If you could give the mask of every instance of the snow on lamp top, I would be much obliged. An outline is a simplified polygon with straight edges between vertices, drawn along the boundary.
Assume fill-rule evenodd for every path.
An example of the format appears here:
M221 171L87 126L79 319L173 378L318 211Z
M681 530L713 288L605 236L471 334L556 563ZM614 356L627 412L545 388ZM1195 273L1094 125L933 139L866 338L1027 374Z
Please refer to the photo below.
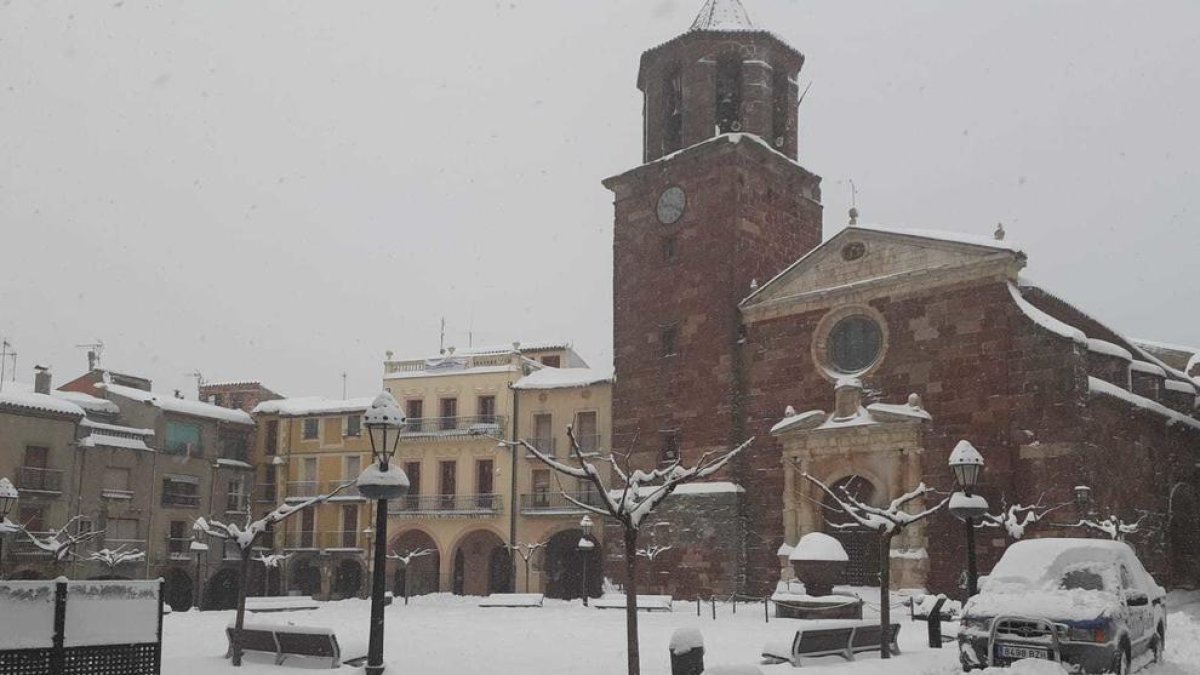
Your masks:
M405 417L391 393L384 391L377 396L363 416L363 423L367 426L384 426L394 428L400 427L405 422Z
M849 558L842 544L835 538L827 534L816 532L812 532L803 536L792 550L789 556L789 560L796 561L824 561L847 562Z
M970 464L983 466L984 462L982 455L972 444L965 440L960 440L952 452L949 458L949 462L950 466L966 465Z
M8 478L0 478L0 498L16 499L19 498L19 493Z

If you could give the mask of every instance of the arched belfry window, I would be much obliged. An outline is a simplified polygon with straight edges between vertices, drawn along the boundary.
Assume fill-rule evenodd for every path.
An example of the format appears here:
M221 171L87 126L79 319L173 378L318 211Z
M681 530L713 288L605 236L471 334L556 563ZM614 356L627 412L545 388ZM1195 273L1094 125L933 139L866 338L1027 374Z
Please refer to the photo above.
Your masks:
M741 116L742 90L742 63L739 57L733 56L727 56L719 59L717 63L716 82L716 120L719 133L739 132L744 128Z
M664 119L663 150L664 154L674 152L682 147L683 111L682 76L681 68L677 64L666 69L664 83Z
M782 70L778 70L773 74L772 83L772 135L771 142L773 147L780 150L784 148L787 142L789 133L788 120L790 107L789 102L790 83L787 73Z

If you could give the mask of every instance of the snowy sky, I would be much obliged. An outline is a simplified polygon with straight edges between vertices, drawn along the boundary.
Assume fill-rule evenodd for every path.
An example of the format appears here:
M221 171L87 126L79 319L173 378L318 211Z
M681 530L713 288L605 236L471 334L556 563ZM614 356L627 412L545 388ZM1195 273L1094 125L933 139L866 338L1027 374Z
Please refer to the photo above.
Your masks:
M384 350L407 356L437 352L439 318L445 315L451 344L507 342L567 338L595 365L611 361L611 197L598 181L639 163L641 100L634 84L639 54L687 29L702 0L358 2L0 2L0 334L15 343L22 381L35 362L52 364L60 384L87 365L75 344L104 339L108 366L152 376L158 390L195 389L186 373L198 369L211 379L258 379L287 394L339 396L345 370L351 396L377 390ZM1194 163L1200 146L1200 3L1189 0L1133 2L744 0L753 20L789 41L809 57L800 81L814 83L801 109L801 162L825 178L826 236L843 227L853 178L864 221L989 234L999 220L1029 253L1028 275L1130 335L1200 345L1200 274L1196 273L1200 184Z

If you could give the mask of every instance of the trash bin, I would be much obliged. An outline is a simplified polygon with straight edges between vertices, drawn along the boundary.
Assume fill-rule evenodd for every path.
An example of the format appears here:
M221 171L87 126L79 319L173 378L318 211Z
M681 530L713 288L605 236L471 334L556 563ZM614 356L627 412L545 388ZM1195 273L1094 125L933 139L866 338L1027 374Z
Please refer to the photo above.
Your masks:
M670 642L671 670L672 675L701 675L704 670L704 649L702 636L698 628L690 627L675 629Z

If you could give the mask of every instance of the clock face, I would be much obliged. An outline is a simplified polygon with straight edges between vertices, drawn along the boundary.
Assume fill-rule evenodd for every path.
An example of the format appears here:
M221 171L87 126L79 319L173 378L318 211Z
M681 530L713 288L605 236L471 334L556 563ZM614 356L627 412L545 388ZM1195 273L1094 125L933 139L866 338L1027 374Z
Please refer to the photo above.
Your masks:
M658 200L657 207L657 217L662 224L672 224L678 221L683 214L686 204L686 195L683 189L677 186L672 186L663 191Z

